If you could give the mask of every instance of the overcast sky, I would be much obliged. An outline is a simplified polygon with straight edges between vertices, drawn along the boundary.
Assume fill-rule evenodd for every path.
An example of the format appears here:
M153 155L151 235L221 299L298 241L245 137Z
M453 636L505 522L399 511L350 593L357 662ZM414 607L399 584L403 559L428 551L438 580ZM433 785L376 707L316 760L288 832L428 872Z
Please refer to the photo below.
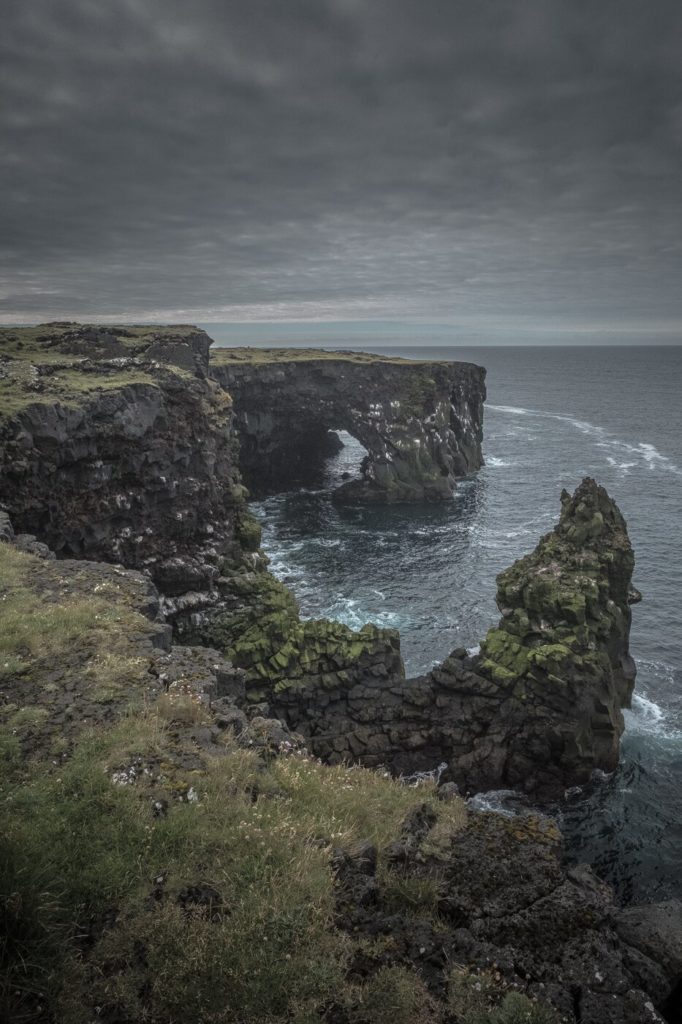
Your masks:
M682 3L670 0L4 0L0 49L1 124L0 320L12 323L64 318L202 321L326 320L434 322L453 326L454 333L564 336L573 333L682 337Z

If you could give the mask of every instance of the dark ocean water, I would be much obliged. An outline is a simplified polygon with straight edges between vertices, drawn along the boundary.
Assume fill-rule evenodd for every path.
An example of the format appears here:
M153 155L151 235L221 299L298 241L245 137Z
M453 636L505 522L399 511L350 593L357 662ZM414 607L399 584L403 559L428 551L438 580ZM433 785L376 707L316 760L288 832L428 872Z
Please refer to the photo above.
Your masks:
M560 489L574 489L584 475L594 476L617 501L626 517L637 558L635 582L645 597L633 610L632 651L638 666L638 677L617 773L570 797L560 811L571 857L589 862L614 885L623 899L638 902L682 893L682 347L624 348L462 348L376 349L419 358L468 359L488 367L484 450L487 466L474 478L462 482L452 502L434 505L357 509L334 508L329 490L345 468L356 469L364 450L352 439L330 465L323 489L282 494L254 506L264 525L264 541L274 572L292 588L306 617L331 616L357 628L366 621L399 628L408 674L422 672L457 646L474 647L498 616L494 601L496 573L533 547L558 518ZM490 794L478 802L498 807L504 795Z

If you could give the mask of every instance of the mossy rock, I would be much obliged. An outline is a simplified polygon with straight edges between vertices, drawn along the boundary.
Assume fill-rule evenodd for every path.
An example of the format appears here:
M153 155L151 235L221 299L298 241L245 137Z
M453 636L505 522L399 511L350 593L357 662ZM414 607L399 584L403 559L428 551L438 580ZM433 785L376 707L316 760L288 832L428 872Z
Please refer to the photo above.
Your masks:
M259 550L262 538L262 529L260 524L254 516L249 513L243 512L238 521L236 529L236 535L243 549L248 552L254 552Z

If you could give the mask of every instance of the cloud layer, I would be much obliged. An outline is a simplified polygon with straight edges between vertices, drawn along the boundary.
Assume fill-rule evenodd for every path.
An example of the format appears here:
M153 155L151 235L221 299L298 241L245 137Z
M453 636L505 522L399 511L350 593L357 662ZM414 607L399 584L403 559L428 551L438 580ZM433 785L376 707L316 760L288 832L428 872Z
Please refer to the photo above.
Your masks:
M682 6L670 0L328 0L8 0L0 46L2 224L0 234L0 318L7 322L62 317L210 320L390 318L547 329L674 329L682 323L682 73Z

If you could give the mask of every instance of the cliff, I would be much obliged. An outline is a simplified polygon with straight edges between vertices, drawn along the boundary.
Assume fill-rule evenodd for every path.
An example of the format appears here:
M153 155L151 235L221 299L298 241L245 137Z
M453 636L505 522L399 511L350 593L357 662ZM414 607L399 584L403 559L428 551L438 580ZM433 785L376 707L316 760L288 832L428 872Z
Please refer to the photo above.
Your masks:
M509 783L548 797L613 763L635 674L628 650L633 557L623 519L606 493L589 479L563 500L559 526L497 581L501 620L473 658L458 650L425 677L405 680L397 633L368 626L356 633L336 623L301 621L293 596L268 573L237 465L239 443L264 490L280 482L278 459L302 462L305 422L319 460L332 428L349 429L374 455L344 497L389 500L449 494L456 476L478 465L483 377L478 369L357 357L233 354L236 401L210 375L208 336L193 328L99 328L56 324L0 332L0 499L13 518L0 512L0 744L4 835L0 840L1 1012L7 1019L78 1024L97 1019L133 1024L139 1020L312 1021L358 1024L528 1021L630 1024L674 1018L682 973L681 907L674 903L622 912L588 868L566 871L555 824L532 814L511 819L471 813L445 776L415 789L348 761L407 772L448 761L450 777L466 788ZM255 448L265 457L262 475L248 453L252 422Z
M158 593L146 575L105 563L58 559L30 536L17 537L7 517L0 515L0 598L5 629L0 632L0 741L3 829L0 838L0 1014L26 1024L198 1020L227 1024L331 1020L352 1024L412 1023L640 1024L674 1019L675 988L682 973L682 907L674 902L622 911L587 867L565 870L555 823L533 814L511 818L469 810L449 785L409 787L374 771L318 763L283 722L239 709L245 679L214 649L173 645Z
M223 556L240 556L239 525L248 516L236 463L236 443L230 397L207 378L209 338L195 328L94 328L71 324L49 324L33 329L0 329L0 499L20 530L40 536L61 557L102 559L147 571L166 596L211 590Z
M375 456L364 482L352 481L346 493L398 498L411 478L412 494L452 484L456 472L475 467L479 458L483 372L466 364L411 363L352 354L224 351L209 365L210 338L194 328L99 328L54 324L2 333L1 383L5 402L0 423L0 496L18 531L36 535L62 556L118 562L148 574L160 591L162 610L180 642L220 649L244 675L246 700L267 705L308 738L313 752L331 761L354 760L407 773L448 762L453 779L470 790L505 784L550 797L586 780L594 768L613 769L635 672L627 648L630 618L627 595L633 560L622 517L605 493L586 481L571 500L566 495L560 524L529 557L500 577L498 598L504 617L473 660L460 650L427 676L405 680L397 633L368 625L357 633L338 623L301 620L293 595L267 572L258 529L247 508L236 459L264 458L261 485L272 486L304 439L326 437L331 426L351 428ZM209 373L231 386L235 400Z
M300 482L314 480L338 439L334 431L347 431L368 450L358 477L341 485L334 494L337 502L350 503L440 500L451 497L457 478L477 470L482 464L481 450L485 370L472 364L451 362L424 362L351 353L336 354L306 350L245 350L216 348L211 355L211 376L232 394L240 443L240 466L247 486L256 496L290 488Z
M603 489L587 478L572 496L563 494L560 520L554 531L542 538L534 552L498 576L498 603L503 616L498 627L490 630L475 657L459 649L428 674L411 680L395 672L389 678L373 675L350 687L336 676L332 683L309 679L295 670L278 684L271 700L278 713L308 736L313 750L326 759L355 759L366 765L389 765L394 772L413 773L447 762L450 776L464 789L475 791L506 786L547 798L561 797L567 787L587 782L595 768L611 772L616 766L623 725L622 708L629 706L636 671L629 653L630 602L640 596L630 587L634 560L622 515Z

